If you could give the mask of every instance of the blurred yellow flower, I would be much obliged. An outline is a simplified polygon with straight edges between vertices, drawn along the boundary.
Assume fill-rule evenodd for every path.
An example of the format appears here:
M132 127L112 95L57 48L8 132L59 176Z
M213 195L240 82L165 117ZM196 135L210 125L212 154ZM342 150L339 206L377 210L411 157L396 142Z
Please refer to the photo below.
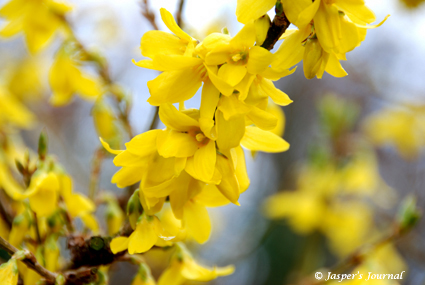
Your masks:
M62 17L69 11L71 10L71 7L63 3L57 2L50 0L12 0L0 9L0 16L4 17L8 22L0 31L0 36L6 37L10 37L20 32L23 32L30 52L34 54L38 52L47 46L55 34L59 29L64 28Z
M387 108L372 114L365 120L363 125L366 133L375 145L382 146L388 144L394 144L396 148L404 158L409 159L416 158L420 151L425 145L425 107L420 107L408 106L405 108Z
M200 265L194 260L190 253L183 244L179 243L176 246L176 250L171 259L171 262L168 268L164 271L159 280L158 285L179 285L184 283L189 280L198 281L209 281L215 279L220 276L224 276L232 274L234 270L234 266L229 266L222 268L215 267L213 268L207 268Z
M12 258L9 261L0 265L0 284L5 285L17 285L18 283L18 272L17 263L16 259Z
M56 54L56 58L51 68L49 75L49 81L53 94L49 102L55 106L62 106L68 104L72 98L72 94L77 94L87 100L94 101L98 96L102 94L102 90L100 82L95 78L84 73L80 70L77 62L72 59L70 54L63 48Z

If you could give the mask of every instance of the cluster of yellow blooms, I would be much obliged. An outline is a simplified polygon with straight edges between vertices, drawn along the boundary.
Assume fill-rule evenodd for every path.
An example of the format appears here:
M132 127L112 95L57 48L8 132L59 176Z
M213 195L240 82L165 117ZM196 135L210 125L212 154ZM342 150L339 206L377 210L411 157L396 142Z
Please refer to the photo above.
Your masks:
M342 153L335 150L318 149L311 154L310 160L297 171L295 189L291 191L286 190L273 195L267 198L263 206L263 211L268 218L275 219L285 219L290 227L297 233L301 235L308 235L318 232L327 238L332 253L341 258L347 258L363 245L367 243L372 244L382 236L386 234L386 229L382 229L375 223L372 202L381 209L392 207L395 194L393 189L386 185L379 175L378 164L375 155L363 134L352 135L356 117L350 114L353 104L328 96L321 100L321 110L322 124L328 131L330 142L327 146L343 141L342 137L351 136L350 149ZM362 260L361 264L353 268L352 274L357 274L355 279L345 281L341 284L367 284L371 282L378 285L400 284L393 280L367 280L370 272L401 273L407 266L391 242L385 241L368 251L363 249L364 253L360 251ZM340 284L342 280L334 282L329 279L330 284Z
M148 84L150 93L149 104L159 107L159 118L166 128L151 130L131 138L124 150L115 150L120 141L114 115L101 96L107 92L121 94L119 87L112 84L106 75L93 76L83 71L84 62L94 62L102 69L102 59L87 52L75 38L65 17L71 9L68 5L50 0L12 0L0 9L0 15L8 21L0 31L0 36L9 37L23 31L30 52L34 54L47 47L56 33L61 32L67 37L57 52L48 78L52 92L51 105L60 106L68 104L74 94L96 102L93 109L94 121L103 147L115 156L113 164L122 168L112 177L112 182L123 188L139 183L139 187L128 201L127 214L133 232L128 236L115 236L110 245L114 254L127 250L129 254L145 253L155 246L164 247L173 245L175 249L169 265L158 280L159 285L181 284L188 280L207 281L233 273L234 267L206 268L197 264L182 242L190 238L202 244L209 239L212 227L207 208L239 203L239 197L249 186L244 150L274 153L288 151L289 145L282 137L285 118L280 107L290 104L292 100L272 83L296 71L289 69L303 60L305 78L321 78L325 71L338 78L347 75L339 61L346 60L346 53L359 46L365 38L367 29L382 25L368 25L375 21L375 16L362 0L318 0L314 1L238 0L236 15L244 27L233 37L226 32L209 34L203 41L198 41L182 30L167 10L160 9L162 20L172 33L157 31L146 32L141 41L141 54L148 59L133 62L138 66L163 72ZM95 203L84 195L72 192L72 179L52 157L42 153L37 161L22 156L9 129L28 127L34 120L32 114L4 87L0 92L0 143L0 186L13 201L12 205L17 214L10 232L0 226L0 235L19 248L25 244L49 270L55 272L60 268L57 241L69 221L78 218L96 235L100 230L94 214ZM370 156L360 158L342 170L331 165L317 172L313 168L305 170L297 194L287 193L271 202L268 213L273 216L290 216L298 231L307 232L320 227L335 242L337 250L342 240L351 239L349 250L358 245L363 229L357 225L355 232L360 236L327 230L341 224L343 216L358 224L368 212L355 203L328 210L323 201L333 196L340 186L339 177L343 176L346 192L375 188L377 184L376 169L369 167ZM280 38L283 42L274 54L262 46L266 40L272 24L266 13L276 5L277 17L285 17L299 29L286 31ZM26 285L36 283L41 277L13 258L0 268L0 284L17 284L18 268ZM102 201L107 204L107 225L110 236L118 233L126 218L115 199L104 194ZM20 171L28 181L26 190L14 179L9 170L16 161L27 161ZM155 284L149 268L142 262L133 284ZM200 109L186 109L184 103L195 95L202 86ZM24 240L28 234L31 240L42 240L44 245L34 246ZM358 182L358 177L364 178L360 185L351 185ZM318 186L311 189L311 180ZM295 211L303 216L294 216Z

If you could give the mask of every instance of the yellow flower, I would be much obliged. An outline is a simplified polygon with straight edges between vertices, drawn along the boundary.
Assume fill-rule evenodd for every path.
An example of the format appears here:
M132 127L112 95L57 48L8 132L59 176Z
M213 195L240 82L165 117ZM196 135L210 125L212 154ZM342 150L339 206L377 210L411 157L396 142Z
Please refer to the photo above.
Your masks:
M363 0L348 1L344 0L320 0L312 2L307 0L298 1L296 5L291 0L282 0L283 9L290 22L294 24L301 29L308 25L313 20L316 33L322 47L328 53L334 52L338 54L350 51L356 47L363 41L366 34L365 29L378 27L385 22L386 18L378 25L366 26L376 20L374 13L365 5Z
M0 109L2 110L0 113L0 128L4 128L8 125L21 128L28 128L32 126L36 120L33 114L16 98L0 85Z
M50 0L12 0L0 9L0 16L4 17L9 22L0 30L0 36L6 37L10 37L22 31L25 36L29 51L34 54L46 47L58 30L64 27L62 17L72 8L68 5Z
M117 119L112 109L105 101L103 96L99 96L94 105L91 112L96 130L99 137L101 137L113 146L119 145L120 141L120 134L119 129L117 123Z
M108 229L108 234L111 235L118 233L122 226L125 220L125 216L117 201L114 199L108 199L107 203L106 214L106 221Z
M146 214L142 214L136 227L132 234L128 237L118 237L114 238L111 242L111 249L114 254L123 251L127 249L130 254L138 253L142 253L147 251L151 249L157 243L159 239L170 240L174 238L174 236L170 236L163 228L159 219L155 216L147 216Z
M24 239L25 236L29 231L31 227L32 219L31 215L28 210L26 210L15 217L13 221L12 228L9 235L9 242L16 247L20 247L21 244Z
M282 36L283 42L275 54L275 59L272 64L272 66L284 68L288 68L296 64L303 59L304 61L303 66L305 77L310 80L316 76L320 79L325 71L336 77L343 77L347 75L346 71L344 70L339 61L346 59L344 53L338 54L332 50L328 52L323 49L320 39L312 31L312 25L310 24L298 30L287 30L285 34Z
M17 285L18 283L18 272L17 263L16 259L12 258L9 261L0 265L0 284L5 285Z
M100 84L97 79L83 73L79 68L78 63L73 60L65 49L63 47L57 54L49 74L49 80L53 93L52 97L49 101L55 106L62 106L68 104L71 99L73 94L76 93L80 95L83 99L94 101L102 92Z
M32 177L30 186L25 194L25 196L29 198L30 207L39 217L43 217L48 216L54 213L57 208L59 193L60 186L58 177L55 173L51 172L47 173L43 172L38 172L40 173L35 173Z
M176 250L172 257L169 267L164 271L159 280L158 285L179 285L184 283L189 280L198 281L209 281L215 279L220 276L224 276L232 274L234 270L234 266L229 266L222 268L215 267L213 268L207 268L200 265L194 260L190 253L183 244L180 243L176 245Z
M166 158L172 157L187 158L186 168L192 168L196 178L202 181L208 182L212 180L215 171L216 157L216 150L215 141L207 137L201 129L199 122L195 119L187 114L179 111L171 104L164 104L160 106L159 115L162 122L166 125L167 129L158 134L157 143L159 155ZM200 116L195 113L192 114L195 116Z
M275 0L238 0L237 3L236 15L238 21L245 24L251 20L255 20L259 18L265 14L275 6L276 2Z
M406 106L406 108L387 108L370 115L363 124L366 133L375 145L382 146L388 144L393 144L403 157L407 159L412 159L416 157L420 151L425 145L425 107Z
M255 75L264 72L270 64L273 58L273 54L266 49L258 46L254 46L256 39L256 30L253 22L249 22L239 31L237 35L228 41L216 45L212 50L208 52L205 58L206 65L212 66L216 65L221 66L218 71L217 76L233 87L239 84L247 74Z
M192 97L207 78L207 72L202 59L198 58L192 56L195 48L196 41L179 27L176 23L172 15L162 7L161 12L162 20L166 25L175 35L159 31L152 31L148 32L142 37L141 44L142 55L150 58L153 60L142 60L138 62L133 61L137 66L158 70L164 72L155 79L147 83L150 91L151 96L148 101L150 104L158 106L163 103L175 103L184 101Z
M70 176L66 174L62 173L57 176L60 182L60 193L65 203L68 212L72 218L80 217L86 226L94 232L97 233L99 228L98 224L93 214L96 208L93 202L81 193L72 193L72 180Z

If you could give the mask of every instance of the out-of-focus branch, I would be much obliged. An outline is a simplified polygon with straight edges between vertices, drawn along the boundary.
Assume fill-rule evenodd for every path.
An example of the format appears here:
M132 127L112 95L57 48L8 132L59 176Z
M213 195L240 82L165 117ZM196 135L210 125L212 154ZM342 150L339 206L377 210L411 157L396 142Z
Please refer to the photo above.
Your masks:
M0 189L0 215L6 224L9 229L12 227L13 219L13 214L12 216L11 210L7 201L7 198L2 189Z
M53 283L54 283L58 274L56 273L51 272L45 268L40 264L32 253L28 251L25 256L25 258L21 260L28 267L35 271L40 275L49 281ZM4 249L6 251L11 255L13 256L17 251L18 253L18 249L16 248L0 236L0 247Z
M182 27L183 26L183 22L182 15L185 2L185 0L180 0L179 3L176 15L176 21L178 25L178 26Z
M91 172L90 179L89 194L89 198L93 201L94 201L96 192L97 192L98 187L98 183L101 169L101 165L103 160L105 156L105 153L102 147L100 147L95 151L94 156L92 162Z
M265 40L261 46L266 49L269 50L273 49L274 46L281 36L286 30L289 27L290 23L285 14L282 6L279 1L275 8L276 14L273 20L272 25L269 29Z
M142 0L141 4L142 10L142 14L150 23L155 30L159 30L155 20L155 13L150 9L149 0Z
M77 38L73 30L71 25L66 18L61 15L57 15L62 21L67 30L69 36L72 41L81 53L81 57L85 59L84 60L92 62L96 65L99 75L102 79L108 92L113 95L117 102L117 108L120 113L119 116L130 138L132 138L133 134L132 129L129 122L129 109L128 102L126 102L124 111L119 105L125 101L124 99L125 97L118 86L111 78L107 61L102 57L95 53L89 51L85 47Z

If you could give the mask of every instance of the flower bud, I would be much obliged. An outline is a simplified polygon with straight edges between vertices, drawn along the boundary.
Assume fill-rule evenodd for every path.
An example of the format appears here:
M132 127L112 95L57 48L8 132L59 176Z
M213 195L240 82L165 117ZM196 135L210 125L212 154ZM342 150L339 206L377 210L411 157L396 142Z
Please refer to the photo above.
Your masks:
M306 43L305 48L303 62L303 67L305 76L308 80L314 78L319 71L322 63L322 56L323 50L317 38L315 39L308 39Z
M139 216L143 213L143 209L139 199L139 189L137 189L132 195L129 200L127 205L127 209L126 209L130 224L133 229L135 229Z

